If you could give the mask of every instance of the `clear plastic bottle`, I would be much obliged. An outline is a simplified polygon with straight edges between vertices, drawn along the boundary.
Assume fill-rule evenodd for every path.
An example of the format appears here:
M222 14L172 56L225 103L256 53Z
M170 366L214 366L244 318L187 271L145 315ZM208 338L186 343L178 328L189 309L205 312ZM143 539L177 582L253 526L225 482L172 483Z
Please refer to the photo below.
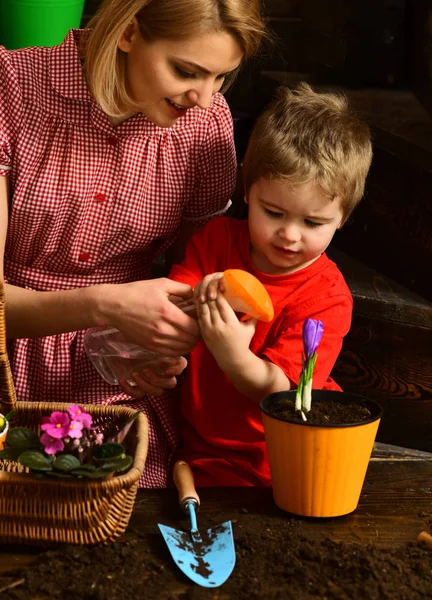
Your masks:
M168 357L150 351L126 340L121 332L114 328L92 328L87 331L84 338L84 348L91 362L105 381L112 385L117 385L120 379L125 380L132 386L136 385L132 377L132 373L141 371L149 367L153 372L163 374L169 366L177 363L180 357ZM227 300L235 311L243 314L242 320L252 317L268 322L273 319L273 306L270 298L262 283L246 271L231 269L224 272L223 281L224 294ZM195 303L191 300L187 300L171 295L169 299L185 312L195 317Z

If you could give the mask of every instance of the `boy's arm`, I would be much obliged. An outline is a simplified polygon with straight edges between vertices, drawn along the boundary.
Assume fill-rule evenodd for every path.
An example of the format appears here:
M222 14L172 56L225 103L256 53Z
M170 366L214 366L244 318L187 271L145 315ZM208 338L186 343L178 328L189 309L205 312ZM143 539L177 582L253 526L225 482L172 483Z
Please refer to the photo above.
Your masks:
M324 334L318 352L318 356L313 381L314 388L320 389L325 386L341 349L343 337L348 331L351 323L352 299L347 294L317 299L316 303L293 324L282 330L271 346L260 351L259 357L249 348L255 329L255 322L241 323L224 298L219 294L216 301L208 301L197 306L200 327L203 338L218 364L239 392L258 402L265 394L296 388L302 365L302 333L303 323L306 318L322 319L324 326Z
M207 346L221 369L227 376L237 390L251 399L258 402L266 395L273 392L290 389L290 381L285 375L282 369L269 361L256 356L249 348L255 330L256 320L252 319L246 322L240 322L235 313L222 294L218 293L215 300L208 300L204 302L198 299L196 304L198 319L202 336Z

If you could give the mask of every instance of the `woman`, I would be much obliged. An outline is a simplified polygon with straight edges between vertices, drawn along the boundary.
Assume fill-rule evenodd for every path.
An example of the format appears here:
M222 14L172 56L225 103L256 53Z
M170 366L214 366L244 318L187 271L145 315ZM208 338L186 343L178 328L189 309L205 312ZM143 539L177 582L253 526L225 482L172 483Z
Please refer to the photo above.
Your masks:
M9 351L18 398L29 401L46 400L103 403L121 402L146 411L150 426L150 446L146 474L141 484L154 487L165 485L167 461L177 435L169 404L162 398L131 399L134 390L124 383L123 392L102 382L82 350L85 329L95 326L112 326L120 329L129 340L170 357L188 353L198 338L197 324L167 299L170 294L187 297L192 289L164 278L150 281L152 261L170 246L175 260L192 232L227 208L236 176L231 114L223 97L218 92L233 78L243 59L255 53L264 30L256 0L105 0L87 31L71 30L61 46L8 51L0 47L0 204L9 200L9 221L4 260L8 335L11 339ZM174 385L186 362L183 358L151 385L139 377L140 387L152 395Z

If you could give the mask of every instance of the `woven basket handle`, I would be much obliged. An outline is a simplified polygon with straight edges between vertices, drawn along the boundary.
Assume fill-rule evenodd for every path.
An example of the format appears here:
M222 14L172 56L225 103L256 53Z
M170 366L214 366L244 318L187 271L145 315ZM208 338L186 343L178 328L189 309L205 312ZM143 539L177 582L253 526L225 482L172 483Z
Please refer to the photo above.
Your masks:
M12 374L6 348L5 308L5 303L3 277L3 259L8 219L7 218L7 205L2 203L0 206L0 408L2 412L6 413L14 407L16 402L16 395L13 383ZM0 201L2 199L0 194Z

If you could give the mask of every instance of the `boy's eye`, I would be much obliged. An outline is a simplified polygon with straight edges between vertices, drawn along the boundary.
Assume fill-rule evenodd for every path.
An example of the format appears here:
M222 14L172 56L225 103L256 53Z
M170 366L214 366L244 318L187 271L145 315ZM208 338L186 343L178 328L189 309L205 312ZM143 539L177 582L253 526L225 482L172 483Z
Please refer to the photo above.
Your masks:
M183 69L178 66L175 66L175 70L178 75L183 78L189 79L193 79L196 78L196 73L189 72Z
M324 223L314 222L308 219L305 219L305 223L308 227L313 228L321 227L323 224Z
M267 208L264 208L264 212L269 216L272 218L276 218L274 219L281 218L283 215L283 213L278 213L280 212L273 211Z

